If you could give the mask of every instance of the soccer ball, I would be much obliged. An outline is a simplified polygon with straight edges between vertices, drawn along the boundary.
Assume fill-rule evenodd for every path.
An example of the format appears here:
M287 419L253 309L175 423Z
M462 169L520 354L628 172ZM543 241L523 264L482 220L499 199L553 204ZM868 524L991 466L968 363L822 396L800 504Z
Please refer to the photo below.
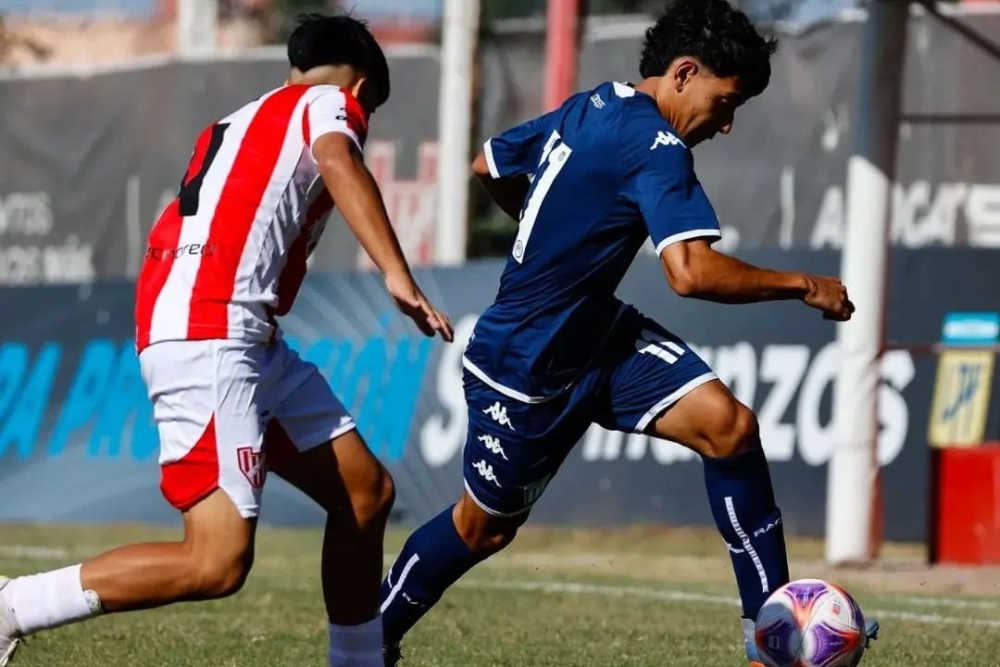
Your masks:
M865 623L860 607L848 593L839 587L818 579L803 579L788 583L772 593L763 606L756 620L755 641L762 660L767 667L853 667L859 664L866 646Z

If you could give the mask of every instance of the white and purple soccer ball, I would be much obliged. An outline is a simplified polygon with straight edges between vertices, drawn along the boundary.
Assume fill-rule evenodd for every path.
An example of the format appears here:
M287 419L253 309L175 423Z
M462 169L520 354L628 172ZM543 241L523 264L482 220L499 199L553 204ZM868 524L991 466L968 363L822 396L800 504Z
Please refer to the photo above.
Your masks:
M762 660L767 667L854 667L860 662L866 646L865 623L860 607L848 593L839 587L818 579L803 579L788 583L774 592L764 604L756 620L755 641Z

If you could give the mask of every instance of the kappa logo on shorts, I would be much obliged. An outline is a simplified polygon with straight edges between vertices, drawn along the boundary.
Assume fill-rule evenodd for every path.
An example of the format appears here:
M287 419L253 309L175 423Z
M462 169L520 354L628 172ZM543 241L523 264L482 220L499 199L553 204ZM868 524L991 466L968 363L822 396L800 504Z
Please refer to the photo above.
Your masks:
M492 406L482 411L484 414L488 414L493 420L502 426L508 427L511 431L515 430L507 414L506 407L499 402L495 402Z
M266 477L266 471L263 452L259 451L255 451L252 447L239 447L237 451L238 464L240 469L253 488L258 489L262 488Z
M498 488L502 488L494 471L493 467L484 460L481 460L474 463L473 466L482 477L488 482L495 484Z
M505 460L509 460L502 446L500 439L486 434L484 434L477 437L479 442L483 443L486 448L492 453L500 456Z

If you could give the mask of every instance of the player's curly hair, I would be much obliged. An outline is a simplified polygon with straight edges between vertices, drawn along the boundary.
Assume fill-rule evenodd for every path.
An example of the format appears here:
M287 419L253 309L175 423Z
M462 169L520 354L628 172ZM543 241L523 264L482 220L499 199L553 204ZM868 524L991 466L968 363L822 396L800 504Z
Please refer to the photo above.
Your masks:
M643 78L662 76L679 56L695 57L718 77L739 77L748 98L758 95L766 89L771 75L770 57L776 50L778 40L761 36L744 13L736 10L725 0L677 0L670 4L656 23L646 31L639 70Z
M376 102L379 107L388 99L390 92L389 68L383 50L369 30L365 21L346 15L327 16L315 13L299 15L297 26L288 39L288 57L290 65L302 72L322 65L348 65L362 71L374 85L377 92Z

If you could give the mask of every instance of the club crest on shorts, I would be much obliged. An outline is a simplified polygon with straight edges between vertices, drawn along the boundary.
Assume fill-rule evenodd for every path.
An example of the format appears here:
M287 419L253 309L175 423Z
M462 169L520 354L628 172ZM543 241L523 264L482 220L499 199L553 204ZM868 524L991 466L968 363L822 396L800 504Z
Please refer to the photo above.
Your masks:
M263 487L266 475L266 471L263 452L259 451L255 451L252 447L241 447L236 450L239 467L241 471L250 483L253 488L258 489Z

